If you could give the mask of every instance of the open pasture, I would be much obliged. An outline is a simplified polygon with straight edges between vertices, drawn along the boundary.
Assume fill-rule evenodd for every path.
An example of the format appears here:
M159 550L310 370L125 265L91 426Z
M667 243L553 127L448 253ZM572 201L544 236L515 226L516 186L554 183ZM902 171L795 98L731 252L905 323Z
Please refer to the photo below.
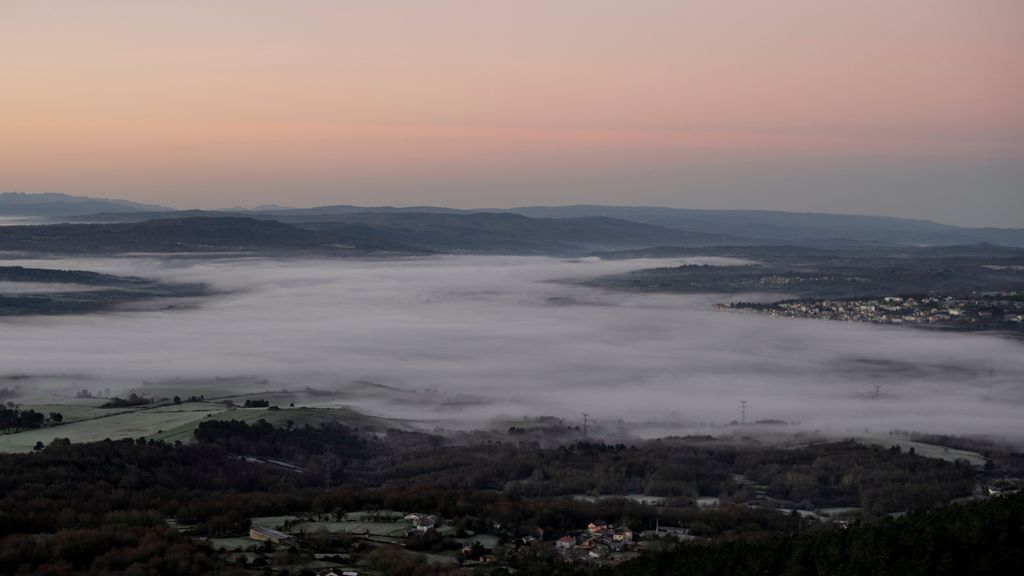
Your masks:
M192 405L192 410L172 405L126 411L114 409L109 411L109 415L100 414L92 418L34 430L29 430L0 436L0 452L24 452L31 451L38 441L48 445L54 438L69 438L73 443L101 441L105 439L148 437L198 421L210 415L223 411L225 406L213 404Z

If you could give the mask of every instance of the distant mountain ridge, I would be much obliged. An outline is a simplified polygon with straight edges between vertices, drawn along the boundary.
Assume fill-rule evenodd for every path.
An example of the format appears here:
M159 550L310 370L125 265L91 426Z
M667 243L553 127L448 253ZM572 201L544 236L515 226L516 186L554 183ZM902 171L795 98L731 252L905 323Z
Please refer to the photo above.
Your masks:
M283 222L310 229L341 230L340 223L359 224L375 229L378 238L443 251L472 251L569 252L583 248L598 250L630 249L664 245L695 246L713 244L786 244L816 246L866 244L937 246L988 244L1024 247L1024 228L968 228L922 220L880 216L749 210L711 210L634 206L576 205L570 206L531 206L507 209L467 210L430 206L413 207L334 205L306 208L287 208L271 205L248 209L212 210L173 210L124 201L51 194L0 194L0 216L33 216L68 222L110 223L193 217L242 217ZM499 219L497 215L517 215L531 220ZM550 221L554 220L564 220L557 228Z
M46 193L34 194L15 192L0 193L0 216L35 217L50 217L71 216L101 212L129 212L163 210L169 210L168 208L156 205L138 203L124 200L75 196L58 193Z
M507 211L534 217L567 217L600 216L616 218L697 232L709 232L746 237L752 240L802 242L841 238L863 242L929 245L957 245L989 242L1024 247L1024 228L968 228L922 220L883 216L751 210L716 210L622 206L576 205L549 207L541 206L514 208Z
M368 251L382 250L406 252L417 252L414 248L400 245L381 237L373 231L357 225L330 234L301 228L271 220L261 220L239 217L193 217L189 218L167 218L128 223L31 225L0 227L0 251L64 254L110 254L138 252L174 253L247 252L277 253L284 252L299 252L318 253L353 250Z
M479 252L553 254L582 254L597 250L638 248L664 244L683 246L705 246L719 244L747 244L746 239L711 233L697 233L613 218L597 217L563 218L533 218L514 213L402 212L356 212L336 216L337 222L308 222L297 225L320 230L331 230L340 225L361 224L384 232L396 242L442 252Z
M465 214L381 213L354 213L338 221L290 224L267 218L262 219L206 213L177 219L169 216L138 222L36 225L0 227L0 251L62 253L197 252L246 251L264 253L347 253L376 251L408 253L481 253L582 255L597 250L619 250L671 243L677 245L698 246L725 243L743 243L742 239L706 234L698 234L621 220L602 218L537 219L514 214L472 213Z
M558 206L530 206L517 208L460 210L442 207L422 206L410 207L333 205L312 208L262 211L258 213L280 218L284 221L328 220L340 216L362 213L512 213L534 218L611 218L675 229L698 234L711 234L745 239L745 243L819 243L839 240L857 242L924 245L954 245L989 243L1024 247L1024 228L969 228L923 220L886 216L791 212L762 210L723 210L633 206L582 205Z

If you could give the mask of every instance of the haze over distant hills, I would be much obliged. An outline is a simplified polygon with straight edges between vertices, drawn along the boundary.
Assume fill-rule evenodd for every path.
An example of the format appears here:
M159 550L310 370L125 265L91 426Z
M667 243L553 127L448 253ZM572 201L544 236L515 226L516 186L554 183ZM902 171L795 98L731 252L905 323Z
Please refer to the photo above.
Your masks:
M528 216L549 218L595 216L611 217L697 232L710 232L740 236L756 240L785 241L827 240L840 238L864 242L878 242L904 244L966 244L979 242L1002 243L1013 245L1024 243L1024 229L968 228L921 220L882 216L750 210L707 210L652 207L577 205L569 206L516 208L511 211Z
M415 251L578 254L596 250L623 250L665 246L704 246L772 244L819 246L870 244L931 245L946 246L984 243L1024 247L1024 229L1000 228L967 228L921 220L876 216L749 210L705 210L656 207L586 205L468 210L429 206L402 207L337 205L308 208L257 207L252 209L206 210L173 210L125 201L51 194L5 194L0 195L0 216L34 216L52 221L110 225L169 219L179 221L173 226L150 226L138 248L144 250L158 230L191 236L183 230L198 227L215 236L219 236L198 219L213 218L229 228L205 249L220 249L228 246L267 248L271 238L282 239L281 231L288 229L289 240L279 244L280 248L339 246L384 250ZM242 219L273 221L290 226L244 236L252 241L240 242L233 236ZM137 240L124 242L139 244L141 228L102 228L79 227L62 229L77 234L128 232ZM4 232L0 249L23 249L31 232ZM77 238L82 245L96 244L83 237ZM180 240L158 243L166 247ZM262 225L253 223L245 226L255 229Z
M377 214L355 214L349 220L292 224L269 219L205 213L201 216L156 218L139 222L32 225L0 227L0 251L33 252L64 254L146 252L202 252L247 251L270 253L330 254L359 252L544 254L581 255L597 250L634 249L661 245L694 246L743 243L743 239L688 232L616 219L592 218L538 219L514 214L494 214L490 213L441 215L427 213Z
M59 193L46 193L34 194L15 192L0 193L0 216L31 217L52 217L71 216L103 212L112 213L148 211L163 211L171 209L157 205L138 203L125 200L75 196Z

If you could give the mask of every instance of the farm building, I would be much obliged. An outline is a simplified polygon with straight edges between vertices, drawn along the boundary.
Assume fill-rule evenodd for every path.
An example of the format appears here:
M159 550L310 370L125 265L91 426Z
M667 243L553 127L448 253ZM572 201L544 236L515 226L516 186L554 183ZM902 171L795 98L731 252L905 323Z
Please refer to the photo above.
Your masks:
M439 520L435 515L415 513L412 513L405 516L404 519L412 522L418 531L425 531L436 526Z

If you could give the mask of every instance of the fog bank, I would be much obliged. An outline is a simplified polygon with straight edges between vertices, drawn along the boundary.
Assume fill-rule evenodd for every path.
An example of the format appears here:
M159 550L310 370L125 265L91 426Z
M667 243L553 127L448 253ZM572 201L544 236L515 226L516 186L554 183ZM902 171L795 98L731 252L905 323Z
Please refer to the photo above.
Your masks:
M1021 342L989 335L948 333L825 321L776 318L712 310L725 296L611 293L563 282L654 266L677 265L685 260L571 261L537 257L439 257L404 260L155 259L145 258L8 261L4 264L87 270L208 284L223 292L193 308L118 312L81 316L0 319L0 376L30 375L18 381L23 387L71 394L76 388L165 390L168 380L191 379L190 389L212 396L229 391L279 389L364 390L366 381L414 392L353 393L332 401L374 414L463 428L483 425L504 417L553 415L576 421L586 411L598 423L618 420L673 425L738 420L740 400L748 401L747 419L797 421L812 429L881 433L895 427L940 433L997 434L1024 440L1024 356ZM268 380L262 383L215 380L240 376ZM724 259L684 259L690 263L730 264Z

